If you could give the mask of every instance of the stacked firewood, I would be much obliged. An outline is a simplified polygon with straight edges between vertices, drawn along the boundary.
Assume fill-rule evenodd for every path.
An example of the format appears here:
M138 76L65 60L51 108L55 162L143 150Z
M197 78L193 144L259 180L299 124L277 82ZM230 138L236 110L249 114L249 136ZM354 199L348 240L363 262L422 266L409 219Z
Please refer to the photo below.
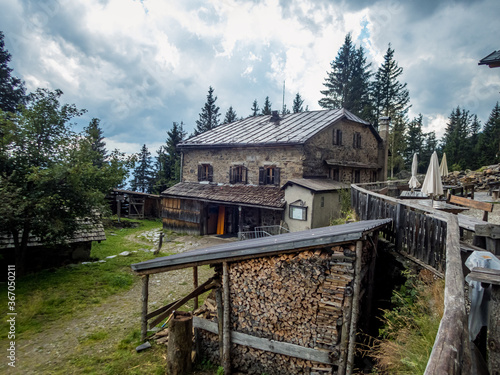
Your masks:
M447 185L452 185L467 184L474 183L476 190L489 190L489 185L487 184L500 181L500 164L483 167L476 171L472 171L468 170L459 172L460 171L450 172L447 177L443 177L443 183Z
M316 250L252 259L231 264L229 269L232 330L254 336L316 349L328 352L333 362L337 360L341 338L342 308L346 294L352 293L352 282L354 274L355 249L353 243ZM336 366L322 364L233 344L231 359L235 369L251 374L289 374L332 373ZM218 342L217 335L206 332L202 332L203 344L205 355L216 361L218 357ZM198 312L203 317L216 321L216 305L211 295Z

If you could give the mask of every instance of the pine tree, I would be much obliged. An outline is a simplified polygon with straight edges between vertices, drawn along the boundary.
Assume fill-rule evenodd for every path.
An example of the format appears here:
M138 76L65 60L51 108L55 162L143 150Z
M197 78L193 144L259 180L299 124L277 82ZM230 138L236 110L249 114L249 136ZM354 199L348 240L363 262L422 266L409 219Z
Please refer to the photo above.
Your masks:
M290 114L291 113L289 109L288 110L286 104L284 104L282 109L281 114L283 116L287 114Z
M234 122L237 118L237 115L232 106L230 106L225 115L224 122L222 123L227 124Z
M481 150L480 162L481 166L485 166L493 164L500 163L500 107L499 102L497 102L484 126L482 133L479 135L478 144L478 149Z
M100 127L100 120L97 118L93 118L87 127L84 128L84 132L88 135L92 150L94 152L94 156L93 165L98 167L102 167L106 159L107 155L106 144L103 140L104 138L102 129Z
M138 164L135 168L133 172L133 179L131 185L132 190L145 193L152 193L152 179L153 175L152 168L151 154L145 144L144 144L141 151L138 155Z
M13 69L8 66L11 59L10 53L5 49L4 34L0 30L0 110L7 112L15 112L19 104L26 104L26 99L24 83L18 78L10 76Z
M252 109L252 115L250 116L254 117L258 115L259 113L260 108L259 107L256 99L255 99L252 105L251 111Z
M438 141L436 137L435 132L423 133L423 146L420 154L418 160L419 165L418 170L419 173L424 173L426 172L432 155L434 151L438 151L440 153L438 149Z
M292 107L293 113L297 113L302 112L304 111L303 107L303 103L304 101L301 97L299 93L297 93L294 99L293 104L293 109Z
M423 117L420 113L419 116L410 121L407 128L406 133L406 143L405 162L407 169L410 169L413 161L413 155L416 153L421 155L423 146L424 136L422 131L423 123Z
M197 127L195 130L195 135L197 135L215 128L219 125L219 119L220 115L219 111L220 109L215 103L218 98L213 96L214 90L210 85L207 97L207 101L202 109L202 111L199 115L199 120L196 121Z
M467 110L458 107L452 111L449 118L443 139L443 152L445 152L447 156L448 165L451 166L451 170L463 170L469 166L469 161L468 138L472 121L472 117Z
M370 85L369 81L372 74L369 69L371 64L366 64L366 58L362 47L356 50L355 46L352 42L350 33L346 35L343 46L341 47L335 60L331 62L331 70L325 79L324 86L327 88L320 93L324 95L318 102L321 107L331 109L344 108L352 112L357 115L368 115L370 111L370 101L369 94Z
M266 96L264 106L261 113L263 115L271 115L272 113L272 104L268 96Z
M466 159L468 160L467 167L475 170L481 167L480 158L481 152L478 148L479 144L479 134L481 129L481 125L476 114L471 117L471 122L469 128L469 134L466 145L468 158Z
M372 86L372 95L374 99L374 121L376 128L378 125L378 118L381 116L389 116L394 119L397 117L404 117L410 107L409 102L409 92L406 87L406 83L400 83L398 77L404 72L394 59L394 51L389 44L383 63L378 70L375 76L375 80Z

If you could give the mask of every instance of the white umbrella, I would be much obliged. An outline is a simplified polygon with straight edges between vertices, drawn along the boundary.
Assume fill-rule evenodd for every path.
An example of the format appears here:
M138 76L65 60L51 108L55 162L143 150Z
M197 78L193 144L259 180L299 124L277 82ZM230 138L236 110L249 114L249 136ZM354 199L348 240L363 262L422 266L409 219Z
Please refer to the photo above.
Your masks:
M439 168L439 164L437 154L435 150L431 157L430 164L427 171L421 190L424 193L433 197L436 196L443 195L443 188Z
M449 172L448 171L446 156L445 152L443 155L443 157L439 168L440 172L440 175L443 176L447 176Z
M411 171L412 175L409 181L409 187L412 191L420 186L420 184L416 177L417 173L418 163L417 158L417 154L415 153L413 157L412 165L411 167Z

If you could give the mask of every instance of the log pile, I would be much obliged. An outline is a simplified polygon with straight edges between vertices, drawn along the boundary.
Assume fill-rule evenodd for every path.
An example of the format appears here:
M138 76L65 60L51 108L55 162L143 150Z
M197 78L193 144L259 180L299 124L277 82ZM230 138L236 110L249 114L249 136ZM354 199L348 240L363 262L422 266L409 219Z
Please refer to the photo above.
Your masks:
M232 345L231 353L232 365L235 370L251 374L316 374L334 373L339 356L343 318L342 310L346 295L352 295L352 286L354 275L355 245L350 243L344 245L275 256L251 259L230 264L229 268L231 308L231 330L262 338L289 343L329 353L332 364L328 365L256 349L241 345ZM217 335L203 330L200 334L203 351L202 355L214 362L219 363L219 351ZM213 321L217 321L217 311L214 297L210 295L196 314ZM363 263L368 265L373 253L367 246L365 241L365 248L363 252Z

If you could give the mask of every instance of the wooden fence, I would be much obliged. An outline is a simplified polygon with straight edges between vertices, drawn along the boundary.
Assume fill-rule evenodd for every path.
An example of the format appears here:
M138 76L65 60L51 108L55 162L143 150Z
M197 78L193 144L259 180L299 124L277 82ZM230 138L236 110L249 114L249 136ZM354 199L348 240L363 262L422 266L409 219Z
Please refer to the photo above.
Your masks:
M464 280L460 250L460 234L458 222L456 215L445 213L431 208L409 203L389 196L377 193L379 191L390 192L396 190L396 183L351 184L351 204L361 220L392 218L392 225L384 229L384 237L395 244L397 250L418 263L426 267L431 267L445 276L445 305L444 312L426 370L424 374L471 374L471 366L470 349L467 328L467 317L464 290Z

